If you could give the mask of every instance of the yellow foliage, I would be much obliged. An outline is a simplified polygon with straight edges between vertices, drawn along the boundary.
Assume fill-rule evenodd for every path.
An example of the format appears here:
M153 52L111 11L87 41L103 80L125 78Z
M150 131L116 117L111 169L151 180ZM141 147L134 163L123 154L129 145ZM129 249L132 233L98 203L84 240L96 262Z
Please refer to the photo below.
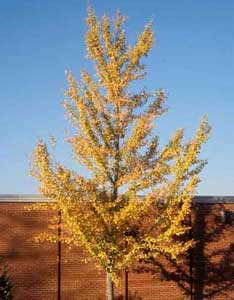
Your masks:
M161 90L150 92L142 90L135 94L131 94L130 87L132 81L142 79L145 75L145 67L141 62L142 57L146 56L152 47L154 36L150 23L146 26L132 47L127 42L123 26L126 18L119 13L112 23L107 15L99 21L92 8L88 8L86 42L88 56L94 63L97 78L96 82L86 70L82 71L81 80L78 84L71 72L67 72L68 87L64 104L67 116L75 126L76 134L68 139L74 154L80 164L84 165L92 174L91 178L85 178L52 161L46 145L43 141L39 141L33 153L32 166L32 175L38 180L41 193L53 202L53 205L34 206L34 209L52 209L62 211L61 241L71 246L84 246L101 267L117 279L121 271L131 267L133 262L166 253L175 259L192 245L192 241L184 241L180 238L189 230L186 220L190 212L190 207L199 179L199 174L206 162L198 158L202 144L208 139L210 128L204 116L194 138L187 142L183 142L184 130L177 130L165 147L159 148L159 139L154 130L158 117L165 113L164 103L166 99L165 93ZM43 234L37 237L38 241L45 241L56 242L56 236ZM57 228L57 219L52 219L52 229Z

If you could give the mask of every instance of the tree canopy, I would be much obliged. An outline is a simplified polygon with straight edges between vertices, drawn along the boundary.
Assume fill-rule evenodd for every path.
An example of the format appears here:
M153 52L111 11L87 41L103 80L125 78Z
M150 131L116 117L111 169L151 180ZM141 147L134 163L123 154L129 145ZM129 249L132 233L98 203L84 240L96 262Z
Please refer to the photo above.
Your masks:
M199 179L199 174L206 162L199 158L201 147L209 136L210 128L205 117L203 117L194 137L184 142L184 130L178 129L165 146L161 146L155 127L159 117L167 111L165 107L166 96L162 88L147 92L145 88L133 93L131 87L132 82L142 80L146 74L146 68L141 59L149 53L154 41L154 35L151 23L147 24L133 46L127 42L124 26L126 19L119 11L113 21L106 14L99 20L92 8L88 8L86 37L85 38L88 58L94 63L94 76L86 70L82 70L81 77L78 83L71 71L67 72L68 86L64 103L66 114L74 126L76 133L67 140L72 149L74 160L87 168L91 175L86 177L67 168L52 159L45 142L39 141L33 153L31 174L39 181L40 192L53 202L49 206L44 204L40 208L60 210L62 214L62 242L75 246L82 245L101 267L115 280L123 270L130 268L132 263L150 256L154 258L165 253L174 259L193 245L191 241L180 239L190 228L185 221L190 212L190 207ZM39 240L55 241L57 236L44 233L38 236ZM57 227L55 218L51 222Z

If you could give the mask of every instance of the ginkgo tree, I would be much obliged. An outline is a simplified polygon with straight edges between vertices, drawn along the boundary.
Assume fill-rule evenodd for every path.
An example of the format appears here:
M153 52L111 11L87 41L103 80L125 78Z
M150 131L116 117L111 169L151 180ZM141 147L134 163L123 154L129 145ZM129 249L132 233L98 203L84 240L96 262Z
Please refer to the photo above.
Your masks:
M146 26L133 46L127 42L124 27L126 18L119 11L113 20L106 15L99 19L92 8L88 8L86 42L88 58L94 62L95 77L84 69L78 83L71 72L67 72L68 86L64 103L65 110L75 129L75 134L69 137L68 141L72 148L74 158L77 163L86 167L90 175L86 177L54 161L45 142L39 140L33 153L31 173L38 181L40 192L52 202L34 208L59 210L62 215L62 228L61 241L75 247L83 246L98 266L106 272L106 300L114 300L114 282L118 282L121 272L131 268L132 264L150 257L156 258L161 254L166 254L175 259L190 248L193 241L180 239L190 229L185 220L190 213L190 207L199 179L199 174L206 162L199 158L200 148L209 136L210 128L204 116L192 140L184 141L184 133L182 129L177 130L165 146L159 145L159 138L156 133L155 126L159 117L166 112L164 105L166 98L164 91L160 89L150 92L143 88L133 94L130 83L142 80L146 74L145 67L141 59L147 55L152 47L154 39L151 22ZM41 233L37 238L40 242L45 240L53 242L57 239L56 234ZM56 219L50 220L56 228Z

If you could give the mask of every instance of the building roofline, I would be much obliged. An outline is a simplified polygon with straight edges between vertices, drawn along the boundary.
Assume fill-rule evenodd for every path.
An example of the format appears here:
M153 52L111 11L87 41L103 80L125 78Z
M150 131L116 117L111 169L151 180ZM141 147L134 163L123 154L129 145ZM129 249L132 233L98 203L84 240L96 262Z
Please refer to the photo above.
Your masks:
M5 202L12 203L38 203L49 202L50 200L41 195L37 194L0 194L0 203L7 203Z
M210 204L215 203L213 204L218 203L216 204L234 203L234 196L204 196L200 195L202 196L195 196L194 198L194 202L197 203L205 203Z
M50 202L50 200L41 195L37 194L0 194L0 203L43 203ZM207 204L218 203L222 204L229 203L234 203L234 196L204 196L200 195L202 196L195 196L194 199L194 203L201 203Z

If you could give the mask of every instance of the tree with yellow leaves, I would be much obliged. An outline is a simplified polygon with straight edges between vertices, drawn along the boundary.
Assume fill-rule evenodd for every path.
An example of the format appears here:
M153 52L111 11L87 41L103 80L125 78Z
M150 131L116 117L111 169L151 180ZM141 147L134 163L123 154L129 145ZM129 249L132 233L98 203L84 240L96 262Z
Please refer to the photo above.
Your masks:
M154 127L158 117L165 113L164 104L166 97L162 89L149 92L144 89L136 93L131 92L130 84L134 81L143 79L145 75L145 67L140 60L147 55L153 44L154 36L150 22L138 37L135 44L131 46L127 43L124 27L125 17L119 12L113 21L105 14L101 20L97 18L93 9L89 7L86 21L87 25L86 42L88 57L93 61L97 78L95 79L86 70L82 71L80 83L77 82L71 72L67 72L68 86L64 105L67 115L76 129L76 134L68 139L73 151L74 158L90 172L91 176L84 177L53 161L45 143L40 140L33 153L32 166L32 175L39 181L41 193L51 200L51 204L35 208L59 210L63 216L61 241L72 246L83 246L106 273L106 300L114 300L114 289L113 282L117 282L121 272L130 268L133 263L149 257L157 258L159 254L166 254L175 259L192 245L192 241L184 241L180 238L190 229L185 221L190 213L191 202L199 180L198 176L206 162L198 158L201 146L207 140L210 129L204 117L194 137L185 143L183 139L184 134L183 130L177 130L164 147L159 147L159 138L155 133ZM56 241L56 235L42 234L38 236L38 240Z

